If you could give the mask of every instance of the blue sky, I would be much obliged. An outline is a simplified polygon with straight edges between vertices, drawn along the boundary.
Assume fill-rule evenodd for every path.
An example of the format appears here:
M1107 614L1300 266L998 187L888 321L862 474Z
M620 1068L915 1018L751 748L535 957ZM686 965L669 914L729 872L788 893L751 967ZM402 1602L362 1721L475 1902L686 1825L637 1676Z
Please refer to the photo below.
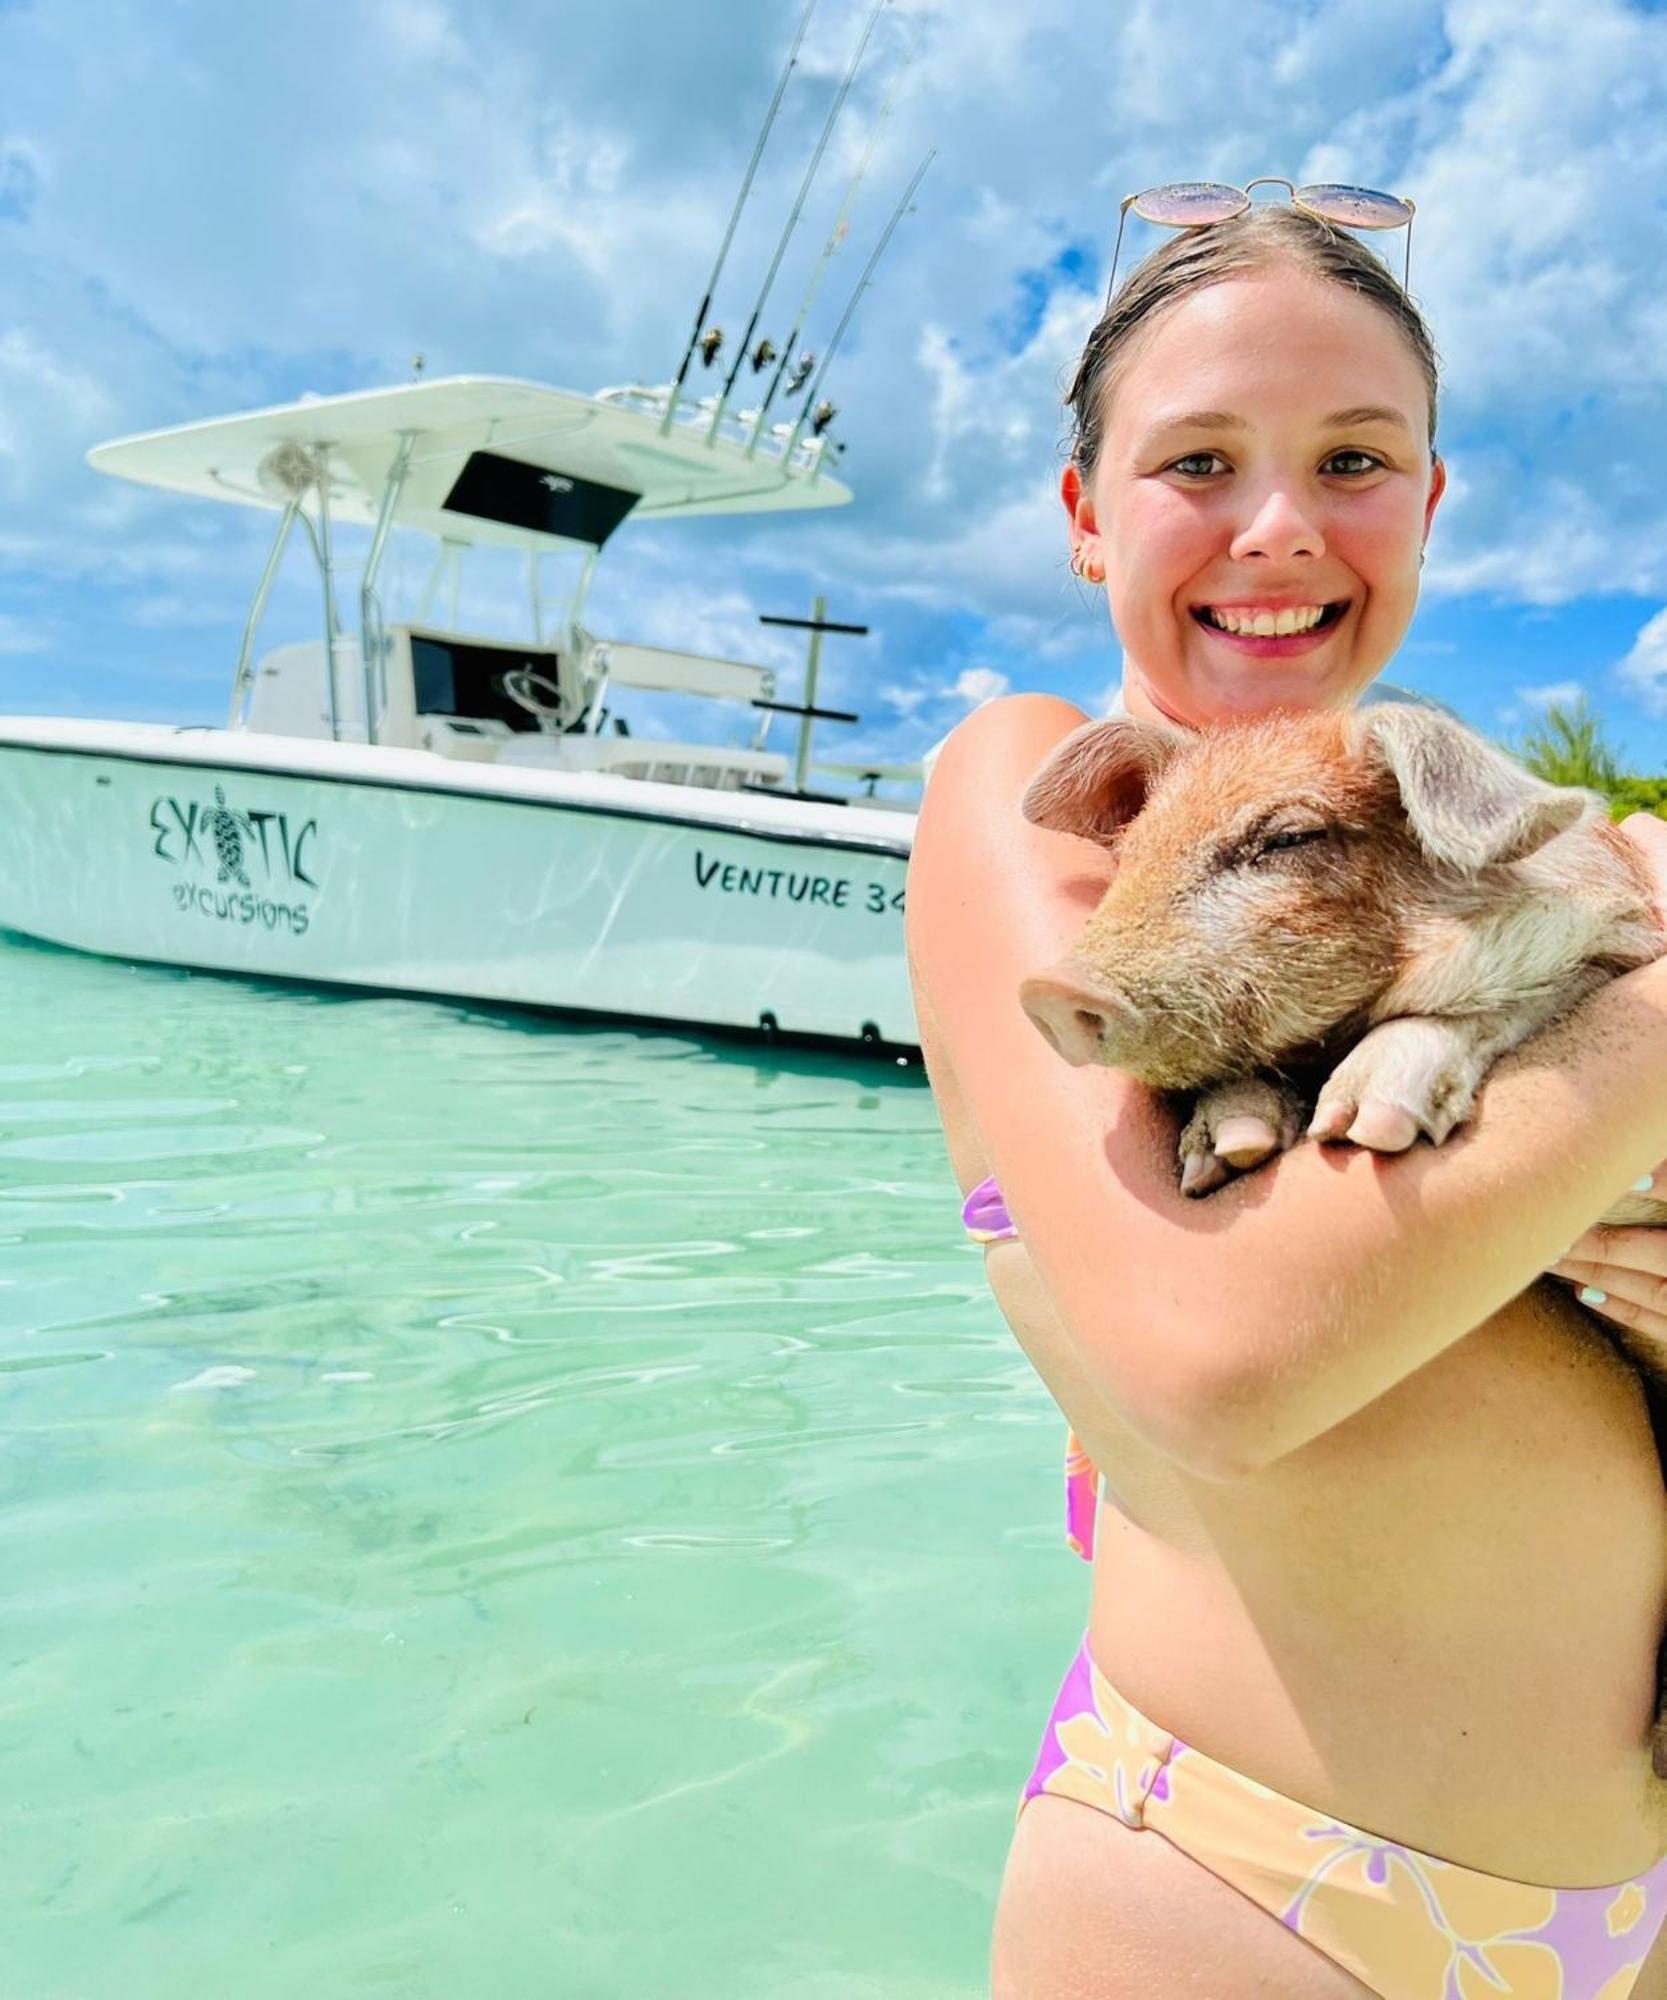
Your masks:
M856 503L825 515L622 530L601 564L586 620L600 633L797 666L800 649L757 624L759 612L805 612L815 592L872 636L828 642L821 695L864 721L818 738L823 755L913 758L977 702L1009 689L1050 688L1095 709L1120 675L1104 604L1070 577L1056 486L1065 429L1060 398L1100 299L1121 195L1166 179L1351 179L1417 201L1411 279L1445 366L1439 438L1452 482L1435 527L1420 612L1391 674L1509 739L1555 699L1588 694L1631 769L1667 771L1667 16L1659 6L1566 0L1214 0L1087 9L1059 0L894 0L882 16L764 320L780 340L906 49L920 37L806 339L823 343L893 205L928 146L937 154L827 380ZM520 0L280 0L256 10L205 0L0 0L0 710L218 721L269 525L262 516L118 485L86 468L97 440L287 399L402 381L419 350L430 372L521 375L579 389L670 377L801 10L801 0L615 0L607 8ZM715 317L743 321L871 0L821 0L720 288ZM316 587L297 557L276 593L264 644L316 630ZM519 582L483 570L468 597L483 630L517 631ZM1133 224L1124 267L1159 239Z

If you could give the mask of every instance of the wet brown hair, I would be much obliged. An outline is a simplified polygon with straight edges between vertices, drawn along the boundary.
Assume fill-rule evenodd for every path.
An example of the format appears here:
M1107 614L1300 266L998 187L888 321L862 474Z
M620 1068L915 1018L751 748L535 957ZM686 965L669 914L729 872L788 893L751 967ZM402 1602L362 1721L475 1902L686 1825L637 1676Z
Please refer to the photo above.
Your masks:
M1416 305L1380 259L1351 233L1283 202L1261 202L1231 220L1181 231L1155 249L1132 271L1089 336L1065 402L1075 418L1070 455L1085 479L1091 477L1099 454L1110 397L1137 333L1158 313L1192 292L1237 275L1290 267L1342 285L1380 306L1403 332L1424 377L1429 399L1429 444L1434 453L1439 384L1437 355L1431 333Z

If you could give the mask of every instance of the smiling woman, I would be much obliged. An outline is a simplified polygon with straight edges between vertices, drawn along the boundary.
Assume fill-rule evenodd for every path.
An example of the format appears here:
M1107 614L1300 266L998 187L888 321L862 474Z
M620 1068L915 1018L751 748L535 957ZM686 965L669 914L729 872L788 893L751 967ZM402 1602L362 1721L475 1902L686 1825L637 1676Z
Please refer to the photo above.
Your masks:
M1332 705L1353 700L1378 673L1402 636L1416 601L1419 558L1447 479L1434 447L1435 394L1425 351L1374 300L1300 265L1275 277L1250 272L1191 291L1181 312L1150 303L1121 348L1103 342L1078 376L1079 441L1061 482L1082 570L1105 578L1110 616L1126 648L1125 699L1132 713L1194 726L1211 715L1257 712L1270 704ZM1202 395L1210 407L1175 409L1174 388ZM1371 400L1349 395L1349 387L1368 378L1380 386ZM1109 318L1137 310L1134 305L1121 298ZM1268 663L1260 673L1246 674L1244 659Z
M1445 1145L1388 1155L1305 1145L1199 1202L1176 1186L1172 1108L1116 1069L1062 1064L1018 1006L1019 983L1074 942L1117 865L1112 849L1028 823L1019 803L1040 764L1085 718L1071 703L1030 694L985 705L950 735L928 788L909 874L908 940L925 1055L953 1161L1003 1314L1067 1418L1077 1543L1094 1564L1090 1617L1022 1795L992 1943L994 2000L1378 1995L1434 2000L1473 1989L1579 2000L1645 2000L1640 1976L1667 1909L1667 1788L1649 1765L1657 1650L1667 1609L1667 1498L1641 1384L1568 1293L1539 1275L1667 1146L1667 968L1629 972L1493 1071L1474 1127ZM1091 337L1071 395L1079 428L1061 486L1078 573L1106 585L1128 712L1170 730L1367 701L1414 615L1421 552L1442 495L1433 350L1416 308L1372 255L1339 231L1288 208L1260 208L1169 243L1135 272Z

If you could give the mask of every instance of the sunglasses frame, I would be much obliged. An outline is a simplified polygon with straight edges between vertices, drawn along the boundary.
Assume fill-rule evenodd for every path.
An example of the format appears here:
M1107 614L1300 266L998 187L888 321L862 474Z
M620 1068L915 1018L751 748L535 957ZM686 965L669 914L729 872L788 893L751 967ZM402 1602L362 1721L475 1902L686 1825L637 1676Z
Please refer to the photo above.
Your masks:
M1182 223L1160 222L1154 226L1180 229L1208 227L1246 211L1252 206L1251 190L1262 184L1276 184L1285 188L1292 205L1335 225L1355 229L1387 229L1404 227L1407 231L1406 255L1402 284L1405 290L1409 279L1412 224L1417 205L1409 198L1390 195L1381 190L1365 189L1359 191L1401 204L1408 212L1403 220L1374 223L1340 219L1326 214L1323 208L1301 200L1301 194L1310 190L1298 190L1291 181L1282 177L1264 176L1253 179L1245 188L1229 188L1229 183L1214 184L1242 197L1241 206L1222 217L1215 217L1204 223ZM1129 210L1145 198L1185 184L1170 183L1146 189L1125 197L1120 205L1118 229L1106 299L1107 310L1113 295L1122 238Z

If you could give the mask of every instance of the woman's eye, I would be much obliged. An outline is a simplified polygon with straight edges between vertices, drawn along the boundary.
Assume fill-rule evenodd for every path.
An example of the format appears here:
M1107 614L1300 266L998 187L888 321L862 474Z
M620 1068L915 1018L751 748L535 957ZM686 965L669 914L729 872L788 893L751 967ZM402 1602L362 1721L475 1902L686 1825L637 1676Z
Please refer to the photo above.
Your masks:
M1333 464L1339 459L1351 459L1363 462L1353 470L1353 477L1363 472L1379 469L1381 462L1367 452L1350 448L1334 453L1327 462Z
M1187 476L1207 476L1207 473L1189 471L1189 467L1197 467L1202 462L1209 461L1222 462L1217 454L1210 452L1200 452L1187 455L1171 464L1170 470L1181 472Z

